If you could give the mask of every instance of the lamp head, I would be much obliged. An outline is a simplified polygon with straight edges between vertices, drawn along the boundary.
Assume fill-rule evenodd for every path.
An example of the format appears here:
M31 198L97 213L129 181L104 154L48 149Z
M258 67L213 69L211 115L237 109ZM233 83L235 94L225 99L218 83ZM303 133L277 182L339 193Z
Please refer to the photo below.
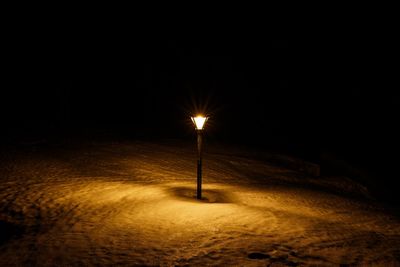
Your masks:
M191 117L192 120L195 126L196 130L203 130L206 122L208 119L209 118L201 115L197 115L196 117Z

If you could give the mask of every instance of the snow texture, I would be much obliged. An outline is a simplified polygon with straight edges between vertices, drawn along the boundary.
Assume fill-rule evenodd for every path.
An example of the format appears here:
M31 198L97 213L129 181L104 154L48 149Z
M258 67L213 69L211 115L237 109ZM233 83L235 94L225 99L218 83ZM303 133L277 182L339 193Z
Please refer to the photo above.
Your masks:
M196 172L196 147L136 142L131 143L102 143L31 150L16 149L1 153L0 216L0 266L231 266L332 266L361 265L400 266L400 220L381 207L365 197L349 197L349 191L362 187L345 178L333 177L312 177L263 161L242 156L222 147L205 149L203 168L203 201L195 200Z

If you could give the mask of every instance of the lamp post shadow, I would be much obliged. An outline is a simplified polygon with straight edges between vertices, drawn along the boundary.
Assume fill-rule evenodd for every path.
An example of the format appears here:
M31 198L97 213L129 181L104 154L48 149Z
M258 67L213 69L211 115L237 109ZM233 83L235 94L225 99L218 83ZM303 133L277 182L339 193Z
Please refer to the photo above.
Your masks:
M173 196L181 200L186 201L192 202L215 203L236 203L235 198L232 194L227 192L223 190L215 189L203 189L202 193L202 197L199 199L197 194L197 190L194 190L194 188L188 187L173 187L168 190Z

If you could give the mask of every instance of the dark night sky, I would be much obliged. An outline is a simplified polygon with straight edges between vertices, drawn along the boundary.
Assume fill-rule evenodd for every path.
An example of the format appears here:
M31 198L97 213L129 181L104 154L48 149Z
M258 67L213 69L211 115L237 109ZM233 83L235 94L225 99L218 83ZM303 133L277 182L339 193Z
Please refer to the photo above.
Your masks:
M206 106L211 119L208 128L209 139L236 143L287 148L315 159L321 152L329 151L365 164L391 152L398 143L397 116L398 98L387 78L386 68L380 66L384 65L390 41L382 39L378 42L369 35L356 35L351 32L309 37L281 32L278 36L260 28L252 31L203 33L188 30L173 35L168 31L140 31L127 27L122 28L88 23L77 28L57 27L44 29L27 26L13 33L7 51L7 68L1 94L1 119L6 130L3 135L19 133L54 134L56 129L72 131L86 129L102 128L135 136L192 138L188 117L196 106Z

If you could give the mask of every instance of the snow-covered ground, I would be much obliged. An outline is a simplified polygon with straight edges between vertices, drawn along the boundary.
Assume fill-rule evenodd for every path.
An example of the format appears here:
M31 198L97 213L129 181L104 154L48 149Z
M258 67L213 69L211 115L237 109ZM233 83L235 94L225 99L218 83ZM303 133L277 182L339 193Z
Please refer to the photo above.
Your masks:
M374 202L362 197L347 197L352 189L359 195L367 194L362 187L345 178L320 177L315 178L256 159L242 156L240 152L221 148L205 148L203 190L204 200L198 201L194 198L196 181L196 159L195 146L174 145L135 142L131 143L103 143L31 150L12 150L1 152L0 177L0 266L107 266L111 265L132 266L233 266L300 265L337 266L341 264L360 265L400 266L400 221ZM336 194L341 190L346 190L347 194Z

